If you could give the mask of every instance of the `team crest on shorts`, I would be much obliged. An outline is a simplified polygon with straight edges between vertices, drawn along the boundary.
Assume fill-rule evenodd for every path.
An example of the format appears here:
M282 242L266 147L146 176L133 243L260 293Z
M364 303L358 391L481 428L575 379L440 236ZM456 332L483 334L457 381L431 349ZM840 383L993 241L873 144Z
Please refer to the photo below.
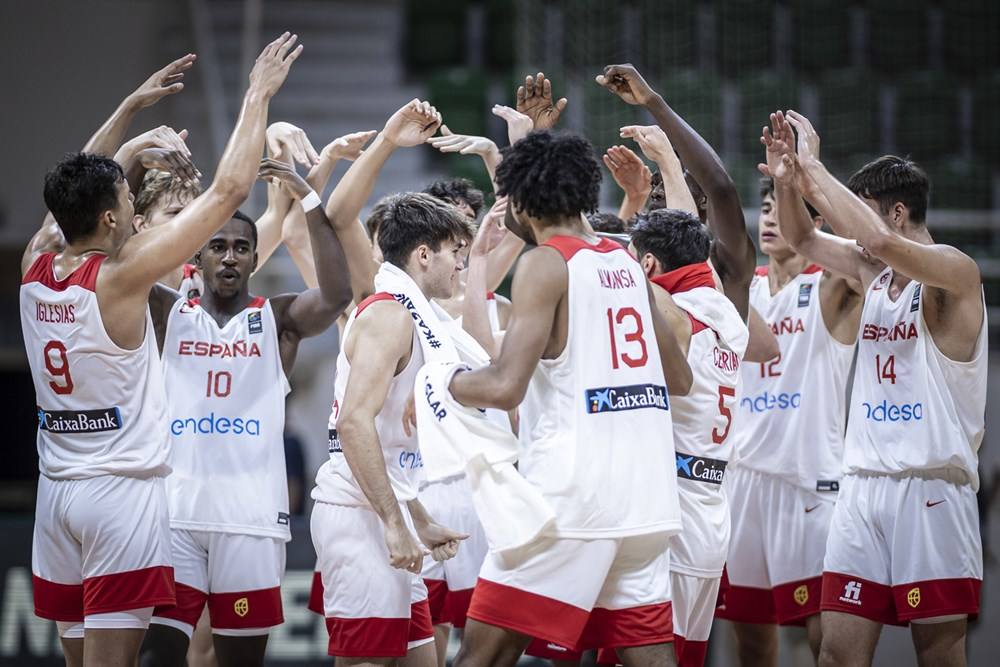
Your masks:
M795 601L799 606L803 606L808 602L809 598L809 594L807 586L804 584L799 586L795 589L793 593L793 597Z
M234 603L234 611L239 617L243 618L248 614L249 610L249 605L247 597L243 597L238 599Z
M914 587L907 592L907 602L913 609L919 606L921 599L921 593L919 587Z

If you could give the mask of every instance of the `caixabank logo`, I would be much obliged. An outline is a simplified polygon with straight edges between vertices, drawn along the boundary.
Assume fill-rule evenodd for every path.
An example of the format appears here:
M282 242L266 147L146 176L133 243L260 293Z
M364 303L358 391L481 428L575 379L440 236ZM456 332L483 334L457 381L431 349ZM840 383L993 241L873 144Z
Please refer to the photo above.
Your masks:
M92 410L65 410L61 411L38 409L39 426L40 430L61 434L75 434L103 432L121 429L122 425L121 413L117 407Z
M615 387L604 387L585 390L585 399L587 412L592 414L597 413L623 411L648 408L669 410L669 405L666 388L662 385L648 384L640 384Z

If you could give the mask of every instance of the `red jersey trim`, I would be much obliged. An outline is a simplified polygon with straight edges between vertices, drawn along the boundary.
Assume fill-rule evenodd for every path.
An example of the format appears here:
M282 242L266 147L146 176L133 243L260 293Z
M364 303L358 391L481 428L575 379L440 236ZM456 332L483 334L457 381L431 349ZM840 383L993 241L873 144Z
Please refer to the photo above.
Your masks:
M591 611L589 619L582 636L575 648L584 649L607 647L617 648L667 643L674 640L673 627L672 606L671 601L622 609L611 609L596 607Z
M658 275L649 280L671 294L688 291L700 287L716 288L711 266L704 262L684 266L669 272Z
M691 323L691 334L692 336L702 331L711 328L699 320L695 318L688 312L684 311L687 315Z
M801 274L807 274L822 273L825 269L817 264L810 264L802 270ZM760 276L767 276L769 273L769 268L767 264L762 266L758 266L755 270L755 275Z
M585 610L564 602L485 579L479 578L475 587L467 615L471 619L549 641L558 645L573 648L586 626L590 614Z
M190 279L198 274L198 270L196 266L192 264L184 264L182 268L183 274L183 279Z
M495 300L496 296L495 292L491 291L488 291L486 296L487 300Z
M96 254L89 257L78 267L66 277L60 280L55 277L53 269L53 263L56 253L43 253L33 263L22 279L22 285L37 282L54 291L62 292L73 286L78 286L95 293L96 281L100 266L108 256L104 254Z
M567 262L578 252L582 250L588 250L601 253L606 253L614 251L628 251L618 243L608 238L601 237L597 244L592 244L583 239L577 237L563 236L554 236L542 245L551 247L557 250L564 258Z
M359 303L355 310L355 318L359 316L364 309L376 302L390 300L395 301L393 295L387 292L378 292L369 296Z
M265 306L267 299L261 296L256 296L251 299L249 303L245 306L244 310L252 308L260 309ZM188 299L187 304L191 306L200 306L200 297L196 297L191 299Z
M63 584L46 580L33 574L33 593L35 614L42 618L55 621L70 622L80 622L84 621L83 608L83 584Z

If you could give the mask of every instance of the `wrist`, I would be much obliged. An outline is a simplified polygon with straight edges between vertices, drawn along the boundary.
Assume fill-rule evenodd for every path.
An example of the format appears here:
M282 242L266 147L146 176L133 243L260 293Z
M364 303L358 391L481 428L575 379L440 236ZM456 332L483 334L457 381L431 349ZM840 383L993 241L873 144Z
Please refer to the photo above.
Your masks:
M304 212L307 213L321 206L322 202L320 197L314 190L310 189L306 195L300 198L300 204Z
M665 104L665 102L661 95L652 90L645 98L640 101L640 104L645 107L659 106Z

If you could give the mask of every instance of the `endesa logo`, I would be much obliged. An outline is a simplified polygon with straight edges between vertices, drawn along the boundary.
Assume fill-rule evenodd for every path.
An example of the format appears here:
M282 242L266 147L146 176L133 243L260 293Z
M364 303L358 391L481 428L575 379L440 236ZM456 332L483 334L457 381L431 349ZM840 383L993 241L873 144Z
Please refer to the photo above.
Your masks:
M399 464L400 468L405 470L407 469L412 470L424 467L423 466L422 456L419 451L401 451L399 455Z
M865 418L877 422L906 422L923 420L923 406L920 402L912 403L895 404L884 401L873 405L863 401L862 406L865 410Z
M654 408L664 410L669 410L666 387L660 385L648 384L587 389L585 393L586 411L590 413L612 412L648 408Z
M106 409L54 411L38 408L39 429L53 433L64 434L70 434L93 433L118 430L122 428L122 420L120 410L116 407Z
M777 409L782 410L799 408L801 403L801 393L797 392L793 393L782 392L777 394L772 394L769 392L765 391L758 395L753 397L745 397L741 399L740 406L748 410L752 413L760 413Z
M174 419L170 425L171 433L175 436L180 436L188 434L195 435L237 435L260 436L260 419L247 419L240 417L232 417L216 416L214 412L210 412L207 416L196 418Z

